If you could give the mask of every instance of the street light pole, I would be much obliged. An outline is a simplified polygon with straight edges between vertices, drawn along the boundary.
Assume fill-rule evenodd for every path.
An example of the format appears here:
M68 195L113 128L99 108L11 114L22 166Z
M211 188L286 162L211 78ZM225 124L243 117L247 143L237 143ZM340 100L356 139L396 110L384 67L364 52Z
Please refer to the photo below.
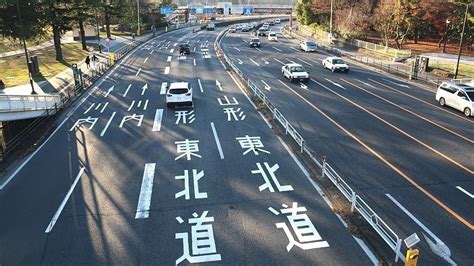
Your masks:
M140 36L140 6L139 1L141 0L137 0L137 25L138 23L137 31L137 35Z
M37 94L34 88L33 80L30 66L29 65L29 56L26 44L26 40L24 34L22 21L20 9L18 0L16 0L16 4L17 10L20 26L20 31L24 49L27 66L28 67L29 79L31 87L31 94Z
M445 25L446 23L446 29L444 39L443 49L442 52L445 53L446 44L447 40L447 36L446 36L448 32L449 28L450 21L451 20L447 19Z
M458 52L458 56L456 66L455 68L454 79L457 79L459 66L462 49L463 41L464 34L467 17L468 12L469 8L469 4L466 4L465 16L464 17L463 27L462 29L460 43Z
M331 0L330 5L330 27L329 25L330 29L329 38L330 43L332 43L333 29L332 30L333 24L333 0Z

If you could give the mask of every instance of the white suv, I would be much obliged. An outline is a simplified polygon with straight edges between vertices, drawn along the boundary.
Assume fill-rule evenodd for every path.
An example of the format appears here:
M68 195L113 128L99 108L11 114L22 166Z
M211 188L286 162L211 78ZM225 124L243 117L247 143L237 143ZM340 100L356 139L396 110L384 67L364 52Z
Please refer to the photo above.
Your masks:
M283 76L287 78L292 82L295 80L297 80L301 82L307 82L309 79L309 75L303 67L302 65L294 63L290 63L283 66L282 67L282 72Z
M456 109L463 112L466 117L474 116L474 80L451 80L453 81L444 82L439 86L436 95L436 99L441 106L447 105Z
M193 107L193 101L192 88L189 87L189 83L187 82L176 82L170 84L166 97L166 99L167 107L170 108L183 106L184 107Z
M269 32L268 35L268 40L271 41L278 41L276 32Z

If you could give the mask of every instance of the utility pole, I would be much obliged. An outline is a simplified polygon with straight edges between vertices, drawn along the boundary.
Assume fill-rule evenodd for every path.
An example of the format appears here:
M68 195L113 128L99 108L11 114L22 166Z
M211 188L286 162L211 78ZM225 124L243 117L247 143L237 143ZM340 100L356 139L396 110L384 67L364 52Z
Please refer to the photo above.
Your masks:
M457 63L456 64L454 76L454 79L457 79L459 66L460 60L461 55L462 51L463 40L465 28L467 17L468 12L469 8L469 4L466 4L466 8L465 13L463 24L460 41L458 53Z
M330 5L330 28L329 39L330 43L332 43L333 29L332 30L333 24L333 0L331 0Z
M140 5L139 1L141 0L137 0L137 26L138 24L137 31L137 36L140 36Z
M17 10L20 26L20 32L23 44L23 46L25 53L26 61L28 69L30 85L31 85L31 93L32 95L37 94L34 88L34 87L31 70L29 63L29 56L26 44L26 40L24 34L22 21L20 9L18 0L16 0L16 4Z

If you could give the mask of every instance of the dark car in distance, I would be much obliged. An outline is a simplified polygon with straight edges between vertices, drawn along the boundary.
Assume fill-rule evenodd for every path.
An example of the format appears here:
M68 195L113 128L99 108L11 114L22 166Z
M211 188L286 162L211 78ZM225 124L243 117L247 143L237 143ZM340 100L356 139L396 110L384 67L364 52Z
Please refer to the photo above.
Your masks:
M181 55L189 55L190 53L190 51L189 44L180 44L179 53Z

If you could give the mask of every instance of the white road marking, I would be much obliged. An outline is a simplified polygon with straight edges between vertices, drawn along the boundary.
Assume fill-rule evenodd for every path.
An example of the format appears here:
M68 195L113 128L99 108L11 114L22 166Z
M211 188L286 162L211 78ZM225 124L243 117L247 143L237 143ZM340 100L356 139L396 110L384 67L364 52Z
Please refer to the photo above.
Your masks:
M136 74L134 75L137 76L138 76L142 69L143 68L139 68Z
M153 54L154 50L151 50L150 55Z
M146 57L143 63L146 63L148 59L148 57Z
M469 193L468 191L464 189L460 186L456 186L456 188L467 195L471 198L474 198L474 194Z
M358 79L354 79L361 83L367 86L372 88L377 89L376 87L368 83L362 81Z
M129 111L133 108L133 107L135 103L135 100L133 100L130 105L128 109L126 110Z
M109 102L106 102L100 112L101 113L103 113L107 106L108 106Z
M448 246L442 241L433 233L410 212L394 198L394 197L387 193L386 196L396 205L409 217L419 226L420 226L422 230L428 234L436 243L433 243L423 232L423 236L424 236L433 252L445 260L452 265L455 265L454 261L452 261L451 256L451 252ZM404 255L400 254L403 259Z
M203 92L204 92L203 89L200 79L198 79L198 84L200 88L200 91Z
M398 86L403 87L410 89L410 86L394 82L387 79L383 79L383 80L391 83Z
M193 52L196 52L196 47L193 47Z
M174 43L173 46L174 47L176 47L178 43Z
M290 47L290 49L300 52L298 51L301 51L293 47Z
M264 88L269 91L271 90L271 87L263 80L260 81L266 86Z
M253 62L255 65L260 66L260 64L259 64L252 59L250 57L249 60Z
M263 58L261 59L263 60L265 64L269 64L269 62Z
M100 135L100 137L103 137L105 134L113 119L116 114L116 112L113 112L107 123L105 127L102 131Z
M130 89L132 85L133 84L129 84L129 85L123 95L123 97L127 97L126 96Z
M307 85L306 85L301 82L300 83L300 87L303 89L308 90L308 89Z
M221 84L217 79L216 81L216 86L220 89L218 90L223 91L223 89Z
M281 64L284 65L286 64L276 58L272 58L275 60Z
M242 59L238 59L238 64L242 64L244 63L240 60Z
M170 53L173 53L174 51L174 49L172 49L171 48Z
M326 78L324 79L336 86L345 90L347 89L338 83L334 82L333 81Z
M163 109L157 109L155 114L153 127L152 130L153 131L159 131L161 130L161 126L163 114Z
M257 50L261 52L263 51L260 49L260 48L256 47L256 51Z
M276 47L272 46L272 48L280 52L282 52L282 50Z
M141 95L144 95L145 92L148 88L148 84L147 83L142 87L142 91Z
M314 65L306 61L299 58L297 58L298 60L304 63L310 65L308 66L312 66Z
M76 177L68 192L60 205L58 209L52 218L48 226L45 231L45 233L49 233L51 232L61 213L71 195L74 189L81 177L85 170L85 168L83 167L81 167L79 172Z
M373 253L370 249L365 243L362 239L357 238L356 236L352 235L352 236L362 249L366 254L371 261L374 266L380 265L380 263L378 259Z
M218 136L213 122L211 122L211 126L214 136L215 140L219 153L221 159L224 159L224 155L222 149L219 138Z
M235 49L240 52L241 50L239 48L235 47L232 47Z
M95 110L98 110L100 108L101 104L100 102L95 108Z
M289 61L291 63L297 63L292 60L288 58L285 58L285 60Z
M196 65L196 59L193 59L193 63L195 67Z
M148 98L145 102L143 109L144 110L146 111L149 101Z
M172 56L168 56L167 58L167 62L171 62L172 58Z
M92 103L88 109L83 113L86 114L92 109L95 104L96 103Z
M109 94L113 91L114 87L114 85L110 87L107 91L107 92L104 97L105 97L105 98L109 96Z
M147 163L145 165L142 182L136 214L135 219L143 219L149 217L149 213L151 202L153 184L156 164L154 163Z
M281 214L272 207L268 207L268 210L272 212L273 214L277 215Z
M142 100L140 100L137 105L137 108L140 108L141 106Z
M170 67L166 67L164 73L165 74L169 74L170 72Z
M249 42L244 39L242 39L243 42L247 43Z
M162 95L166 94L166 91L168 84L167 82L163 82L161 86L160 94Z

